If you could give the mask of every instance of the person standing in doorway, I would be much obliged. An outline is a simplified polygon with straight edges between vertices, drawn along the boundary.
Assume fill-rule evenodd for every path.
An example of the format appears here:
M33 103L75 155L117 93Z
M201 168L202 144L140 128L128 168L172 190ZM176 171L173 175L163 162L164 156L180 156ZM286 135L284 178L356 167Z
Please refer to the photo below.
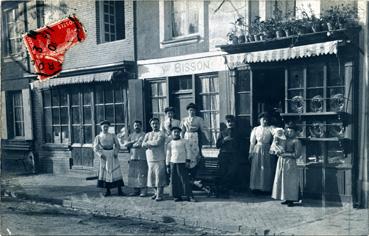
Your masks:
M184 118L181 123L182 134L182 138L186 139L189 144L191 155L190 167L189 171L190 179L193 185L196 175L197 169L197 165L200 159L201 155L201 149L202 145L201 134L204 134L207 139L210 140L204 121L200 116L196 116L197 106L193 103L189 103L186 108L189 116ZM196 201L192 194L191 192L191 201Z
M98 178L97 186L101 188L106 188L105 196L111 196L111 188L118 188L118 195L123 196L122 186L124 185L122 174L118 158L118 154L120 147L119 142L115 134L108 133L110 122L105 120L100 123L101 127L101 133L95 137L93 148L95 153L100 159Z
M273 179L273 167L274 165L269 153L273 135L272 134L273 128L269 124L269 115L264 112L258 115L260 125L254 128L253 129L250 136L250 141L249 158L251 162L250 181L250 189L255 193L261 192L265 192L269 193L272 191Z
M219 179L217 195L222 197L229 198L229 190L234 186L234 180L237 169L239 158L240 142L240 138L236 126L235 117L232 115L225 115L227 129L223 130L219 135L216 142L216 148L220 149L218 157L219 163Z
M128 173L128 186L134 189L134 192L130 195L135 196L145 197L147 193L147 187L146 189L147 181L147 177L148 169L146 157L145 150L142 146L142 144L145 134L142 130L142 121L136 120L133 125L134 132L128 136L127 140L125 140L124 145L130 152L129 168Z
M166 167L165 162L166 158L164 149L165 137L164 133L160 129L160 122L158 118L151 118L149 122L153 131L146 133L142 145L142 147L146 148L146 155L148 166L147 187L154 187L155 193L152 197L153 200L159 201L163 201L163 192L164 188L167 184Z
M285 127L286 142L285 147L285 151L277 154L279 157L276 170L272 194L272 198L282 200L281 204L287 204L288 207L294 206L294 202L298 202L299 192L299 172L296 161L301 155L302 149L301 141L296 138L296 125L292 122L288 122Z
M175 112L175 111L174 107L166 107L164 110L165 114L165 117L164 121L161 126L161 130L164 132L167 137L170 137L171 135L171 128L174 127L180 127L181 123L180 120L174 118Z

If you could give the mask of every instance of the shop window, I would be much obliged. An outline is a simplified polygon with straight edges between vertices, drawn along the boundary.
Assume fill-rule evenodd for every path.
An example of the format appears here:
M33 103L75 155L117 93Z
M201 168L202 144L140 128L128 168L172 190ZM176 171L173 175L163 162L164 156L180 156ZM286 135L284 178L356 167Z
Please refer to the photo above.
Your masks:
M167 105L167 100L166 98L168 94L167 93L167 85L165 81L156 81L150 83L151 95L152 106L152 110L151 117L155 117L159 119L161 123L164 122L165 115L164 110Z
M19 32L24 32L24 20L21 19L23 18L18 16L22 15L20 9L20 8L15 8L10 10L6 10L3 14L4 14L4 20L6 32L6 49L5 51L7 56L14 56L20 54L22 50L22 34Z
M204 35L204 24L205 6L205 2L200 0L174 0L170 1L160 0L159 5L160 13L163 17L160 18L160 31L161 45L162 47L169 46L174 46L180 44L194 43L198 42Z
M48 143L58 143L58 144L62 143L66 144L69 143L68 115L68 103L67 94L65 90L58 90L47 90L43 93L44 107L45 129L45 141Z
M125 27L124 0L119 0L117 1L96 1L97 21L97 43L114 42L112 41L121 40L125 38Z
M60 143L67 144L71 143L84 144L88 144L92 143L94 136L100 132L100 128L99 123L105 119L111 121L111 132L117 133L124 127L126 114L125 113L126 99L124 88L119 86L103 86L99 85L90 88L58 89L45 90L43 93L44 115L45 123L45 143ZM68 133L71 129L71 134Z
M7 129L10 131L11 137L15 138L19 137L23 137L25 136L24 123L24 112L23 108L22 91L13 91L15 92L10 92L8 97L9 119L11 123L11 130Z
M199 76L201 82L200 91L199 95L201 103L201 108L200 112L204 120L211 138L208 142L203 144L206 146L211 147L215 147L216 140L218 136L219 132L220 119L219 110L219 78L215 75L209 75L205 76Z
M95 91L95 98L96 102L95 104L96 134L100 133L101 129L99 123L104 120L107 120L111 122L111 126L112 132L119 133L122 128L124 127L125 123L126 112L125 107L125 94L123 88L119 87L112 89L111 86L97 86Z

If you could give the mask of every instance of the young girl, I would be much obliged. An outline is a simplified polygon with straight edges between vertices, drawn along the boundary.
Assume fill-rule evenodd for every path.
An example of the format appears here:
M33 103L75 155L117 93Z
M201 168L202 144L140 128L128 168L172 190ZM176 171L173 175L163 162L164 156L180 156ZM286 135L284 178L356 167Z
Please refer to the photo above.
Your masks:
M152 131L146 134L142 143L142 147L146 148L146 155L148 166L148 173L147 186L155 188L155 194L151 197L157 201L163 201L163 190L167 183L166 171L165 162L165 153L164 149L165 137L164 133L160 131L160 122L158 118L151 118L149 123L152 129Z

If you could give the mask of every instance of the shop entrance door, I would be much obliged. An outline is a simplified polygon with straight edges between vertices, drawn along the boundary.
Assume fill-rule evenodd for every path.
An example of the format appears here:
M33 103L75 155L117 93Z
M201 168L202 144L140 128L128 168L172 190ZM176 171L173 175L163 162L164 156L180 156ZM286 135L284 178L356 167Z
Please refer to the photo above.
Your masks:
M171 88L172 94L172 106L175 107L176 111L175 118L179 119L181 120L187 116L187 112L186 107L189 103L194 102L193 91L193 85L192 76L180 76L182 77L178 77L173 81L172 90Z
M262 112L268 112L272 115L271 124L279 127L282 125L281 118L279 113L283 113L284 108L285 94L285 73L284 69L271 69L269 70L264 69L260 70L253 70L253 109L254 113L253 120L253 126L257 126L258 124L257 116Z

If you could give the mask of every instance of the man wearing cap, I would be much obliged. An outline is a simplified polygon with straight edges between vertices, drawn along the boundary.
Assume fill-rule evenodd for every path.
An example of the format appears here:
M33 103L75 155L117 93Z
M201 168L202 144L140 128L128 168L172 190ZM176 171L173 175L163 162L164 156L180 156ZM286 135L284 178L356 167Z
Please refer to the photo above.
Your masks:
M220 133L216 142L216 148L220 149L218 157L219 163L219 179L217 195L220 196L229 197L229 191L233 184L234 186L234 179L237 169L239 156L240 146L240 138L236 126L235 117L232 115L225 115L226 124L227 128Z
M174 127L180 127L180 120L175 119L174 116L175 112L174 107L167 107L164 109L165 115L165 119L163 123L162 122L161 130L168 136L172 135L171 134L171 128Z
M106 188L105 196L110 196L111 194L110 188L118 187L118 195L124 195L121 188L124 184L121 170L118 158L118 154L120 147L119 142L115 134L108 133L110 122L105 120L100 123L102 132L94 139L93 149L96 154L100 159L100 162L97 186L101 188Z

